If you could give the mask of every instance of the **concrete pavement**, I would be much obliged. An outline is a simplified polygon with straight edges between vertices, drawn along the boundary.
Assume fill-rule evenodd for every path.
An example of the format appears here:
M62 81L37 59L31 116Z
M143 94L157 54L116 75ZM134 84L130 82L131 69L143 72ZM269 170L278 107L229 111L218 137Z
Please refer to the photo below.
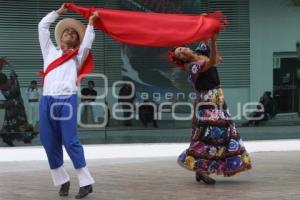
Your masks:
M214 187L195 182L193 173L183 169L177 165L175 157L142 159L144 158L128 159L110 159L88 160L90 170L94 176L96 183L94 187L95 192L85 199L106 200L184 200L218 199L223 200L227 199L234 200L298 200L300 199L300 165L299 152L275 152L253 153L251 155L253 166L252 170L230 178L216 177L217 183ZM66 198L62 198L58 197L57 192L58 188L53 188L46 161L33 161L31 162L0 162L0 200L40 200L73 199L78 189L78 185L75 174L70 163L66 163L67 169L71 177L71 187L70 196Z

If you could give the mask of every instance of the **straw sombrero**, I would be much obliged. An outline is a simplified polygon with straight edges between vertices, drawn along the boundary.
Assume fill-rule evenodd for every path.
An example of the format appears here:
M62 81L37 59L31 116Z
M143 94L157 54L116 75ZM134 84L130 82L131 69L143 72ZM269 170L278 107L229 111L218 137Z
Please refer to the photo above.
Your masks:
M65 29L70 28L72 28L77 31L78 35L79 35L80 43L82 42L85 32L85 26L78 20L71 18L66 18L58 22L55 28L55 37L56 43L59 47L60 45L60 41L63 33Z

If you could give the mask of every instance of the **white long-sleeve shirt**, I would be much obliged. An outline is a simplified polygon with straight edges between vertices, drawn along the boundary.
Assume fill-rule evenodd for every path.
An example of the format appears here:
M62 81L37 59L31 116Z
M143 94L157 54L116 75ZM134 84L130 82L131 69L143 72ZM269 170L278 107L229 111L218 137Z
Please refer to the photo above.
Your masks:
M26 95L28 96L28 100L39 99L39 98L41 94L41 90L38 88L33 88L35 89L28 88L26 91Z
M86 31L78 52L77 56L74 57L65 62L61 65L48 73L44 80L43 93L44 96L48 95L52 96L57 95L67 95L76 94L77 92L76 79L77 81L77 72L86 59L91 48L95 37L94 29L92 25L87 25ZM41 20L38 27L39 35L39 40L44 62L44 72L48 65L56 59L62 56L63 54L62 50L55 47L50 38L50 34L49 27L59 16L54 10Z

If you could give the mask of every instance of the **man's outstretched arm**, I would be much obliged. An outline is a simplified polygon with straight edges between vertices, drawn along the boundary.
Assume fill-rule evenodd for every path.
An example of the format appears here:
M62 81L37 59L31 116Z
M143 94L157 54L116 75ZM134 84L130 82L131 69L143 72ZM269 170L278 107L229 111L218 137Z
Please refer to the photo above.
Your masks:
M89 22L86 29L84 37L79 49L77 57L79 64L78 68L79 67L80 68L82 64L83 64L86 59L91 48L95 37L94 27L93 27L95 19L96 19L100 16L98 16L98 12L95 11L91 17L89 18Z
M47 58L48 54L51 50L55 49L55 47L50 38L50 33L49 28L52 23L61 15L67 12L69 10L62 5L58 10L54 11L53 11L48 14L40 21L38 26L39 36L39 41L40 45L44 60Z

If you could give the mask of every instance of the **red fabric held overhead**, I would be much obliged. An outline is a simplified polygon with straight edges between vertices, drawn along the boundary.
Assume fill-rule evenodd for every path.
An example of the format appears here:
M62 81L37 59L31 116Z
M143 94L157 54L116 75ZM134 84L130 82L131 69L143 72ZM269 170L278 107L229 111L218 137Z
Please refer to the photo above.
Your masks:
M177 14L148 13L140 12L117 10L99 8L89 7L80 7L72 3L65 3L67 8L82 15L85 19L89 18L96 9L99 13L99 18L95 21L94 26L110 36L119 42L126 44L153 47L168 47L188 44L203 40L207 40L212 37L212 35L221 31L227 23L227 20L220 10L213 13L199 15Z

